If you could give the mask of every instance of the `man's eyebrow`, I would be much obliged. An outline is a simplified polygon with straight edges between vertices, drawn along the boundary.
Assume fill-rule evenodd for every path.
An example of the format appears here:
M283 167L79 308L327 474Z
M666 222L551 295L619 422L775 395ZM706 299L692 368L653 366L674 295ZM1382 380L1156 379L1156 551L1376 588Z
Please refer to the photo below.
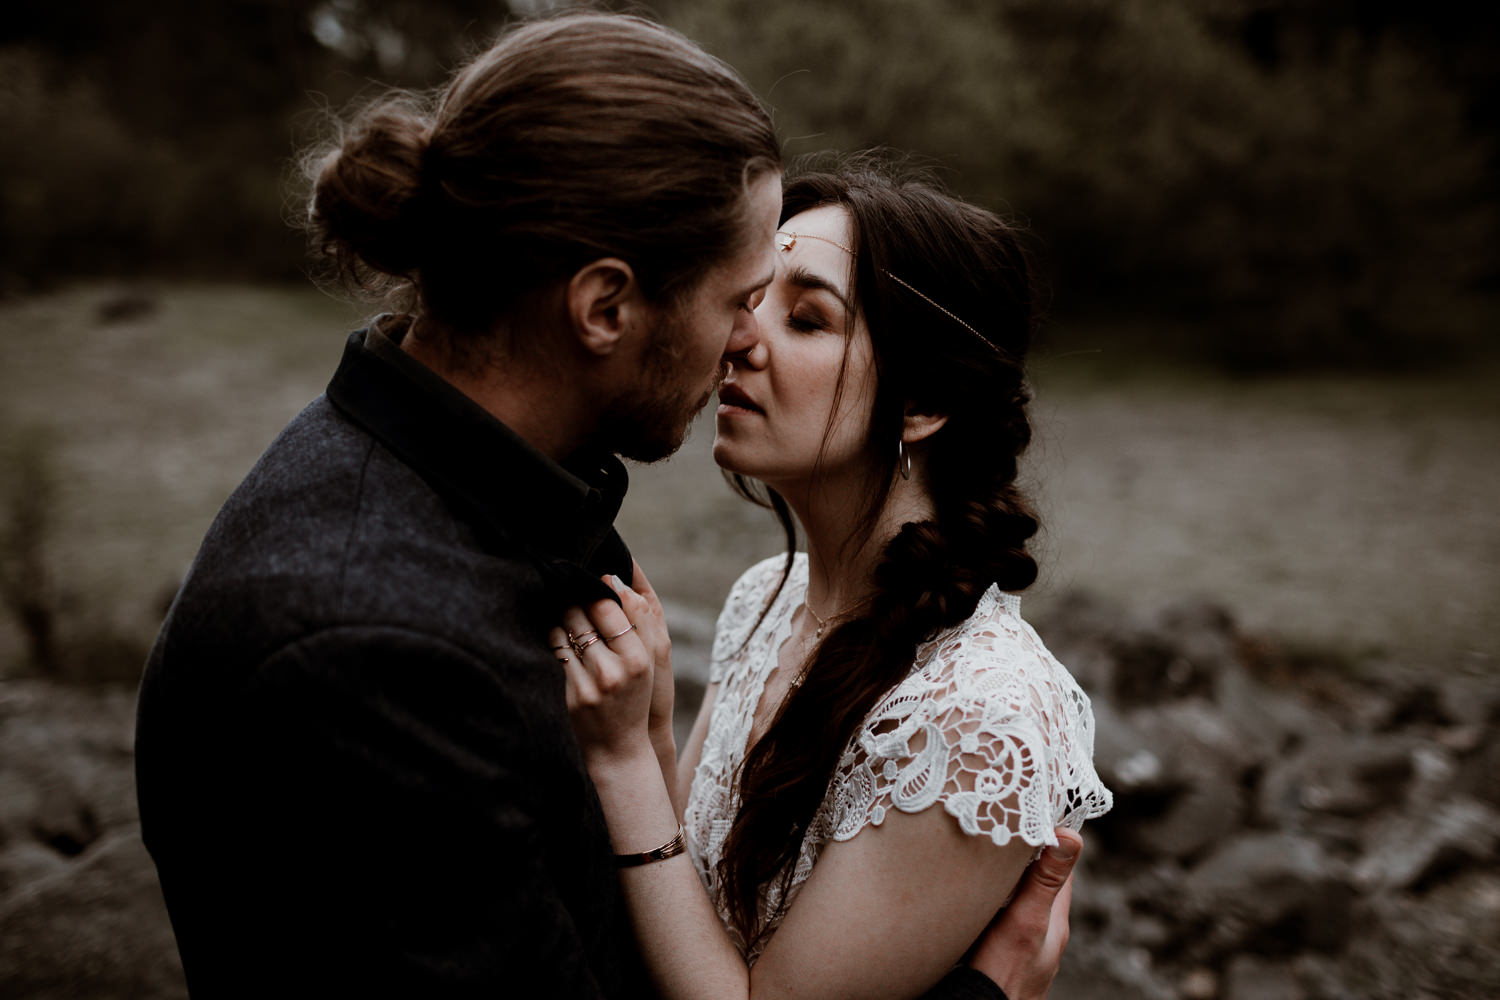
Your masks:
M787 280L796 286L811 290L821 290L826 291L833 295L848 311L853 311L849 301L835 284L805 268L798 266L789 271L787 275Z

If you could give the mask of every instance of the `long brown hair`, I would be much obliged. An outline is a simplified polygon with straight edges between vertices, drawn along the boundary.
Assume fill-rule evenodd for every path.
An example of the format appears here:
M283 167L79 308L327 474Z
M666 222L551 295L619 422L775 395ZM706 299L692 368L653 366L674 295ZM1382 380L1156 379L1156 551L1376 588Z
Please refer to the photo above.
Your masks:
M919 642L969 617L989 585L1016 592L1034 583L1038 569L1025 544L1039 525L1028 501L1016 486L1017 459L1031 440L1023 362L1037 322L1032 270L1017 231L992 213L956 199L927 177L896 166L888 157L866 155L820 162L785 188L782 220L819 205L840 204L851 216L854 244L854 292L870 334L878 385L865 446L873 483L854 534L867 533L881 512L897 469L897 443L907 409L948 415L947 423L924 443L934 518L905 524L883 550L869 600L832 630L814 652L801 685L792 691L737 773L740 803L718 870L734 924L749 943L765 929L757 898L768 882L789 880L804 836L823 798L841 753L865 716L910 671ZM796 530L783 497L734 476L741 493L774 509L790 542L783 585L791 565Z
M342 129L341 137L306 158L313 183L309 214L314 242L350 286L421 310L457 339L486 337L522 299L601 257L618 256L633 266L648 297L664 303L689 290L706 270L735 251L749 184L766 172L780 170L780 151L769 116L734 71L676 32L632 15L574 13L527 23L509 32L461 69L431 98L397 91L376 101Z

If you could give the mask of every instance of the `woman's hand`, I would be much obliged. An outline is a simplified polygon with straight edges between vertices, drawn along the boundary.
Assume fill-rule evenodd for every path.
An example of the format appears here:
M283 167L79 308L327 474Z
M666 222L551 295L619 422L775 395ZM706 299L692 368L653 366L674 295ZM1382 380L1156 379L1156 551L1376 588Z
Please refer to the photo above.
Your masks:
M654 734L665 734L670 740L674 706L674 681L671 659L671 642L661 603L639 564L633 561L633 590L614 576L606 577L605 581L620 598L622 607L630 621L637 626L637 632L651 657L653 666L653 683L648 728Z
M563 627L552 631L550 641L565 670L567 704L575 733L590 764L630 757L641 752L655 754L652 738L664 729L670 734L672 703L670 642L660 604L637 565L634 573L644 592L637 593L612 576L604 579L621 599L619 605L605 599L585 608L572 608L565 613Z

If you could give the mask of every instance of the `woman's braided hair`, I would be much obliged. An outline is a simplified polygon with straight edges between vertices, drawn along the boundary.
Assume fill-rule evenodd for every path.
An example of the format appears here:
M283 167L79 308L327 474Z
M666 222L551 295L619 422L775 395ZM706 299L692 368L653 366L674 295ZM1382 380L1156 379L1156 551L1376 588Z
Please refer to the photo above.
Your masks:
M854 291L871 338L878 387L865 446L872 471L867 507L851 531L857 545L877 519L897 471L897 445L906 411L946 414L947 422L923 443L934 518L907 524L886 544L875 574L873 596L822 639L806 672L738 771L740 803L718 871L735 925L748 943L765 930L757 899L769 882L789 880L803 839L847 743L868 712L910 672L918 643L968 618L989 586L1019 592L1035 581L1038 566L1025 547L1038 528L1037 518L1016 483L1018 458L1031 440L1023 362L1037 321L1032 271L1015 227L876 154L862 154L800 173L785 190L782 220L820 205L839 204L849 213L854 238ZM738 476L731 477L742 494L775 509L791 544L782 584L790 570L796 531L783 498Z

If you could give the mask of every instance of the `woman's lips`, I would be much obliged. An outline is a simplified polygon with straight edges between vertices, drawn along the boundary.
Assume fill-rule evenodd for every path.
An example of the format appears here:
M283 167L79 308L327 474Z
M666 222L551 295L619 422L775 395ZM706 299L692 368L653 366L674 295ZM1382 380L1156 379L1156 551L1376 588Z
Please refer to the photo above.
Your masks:
M731 384L722 384L719 389L719 402L718 413L732 412L736 410L755 413L765 412L742 390Z

